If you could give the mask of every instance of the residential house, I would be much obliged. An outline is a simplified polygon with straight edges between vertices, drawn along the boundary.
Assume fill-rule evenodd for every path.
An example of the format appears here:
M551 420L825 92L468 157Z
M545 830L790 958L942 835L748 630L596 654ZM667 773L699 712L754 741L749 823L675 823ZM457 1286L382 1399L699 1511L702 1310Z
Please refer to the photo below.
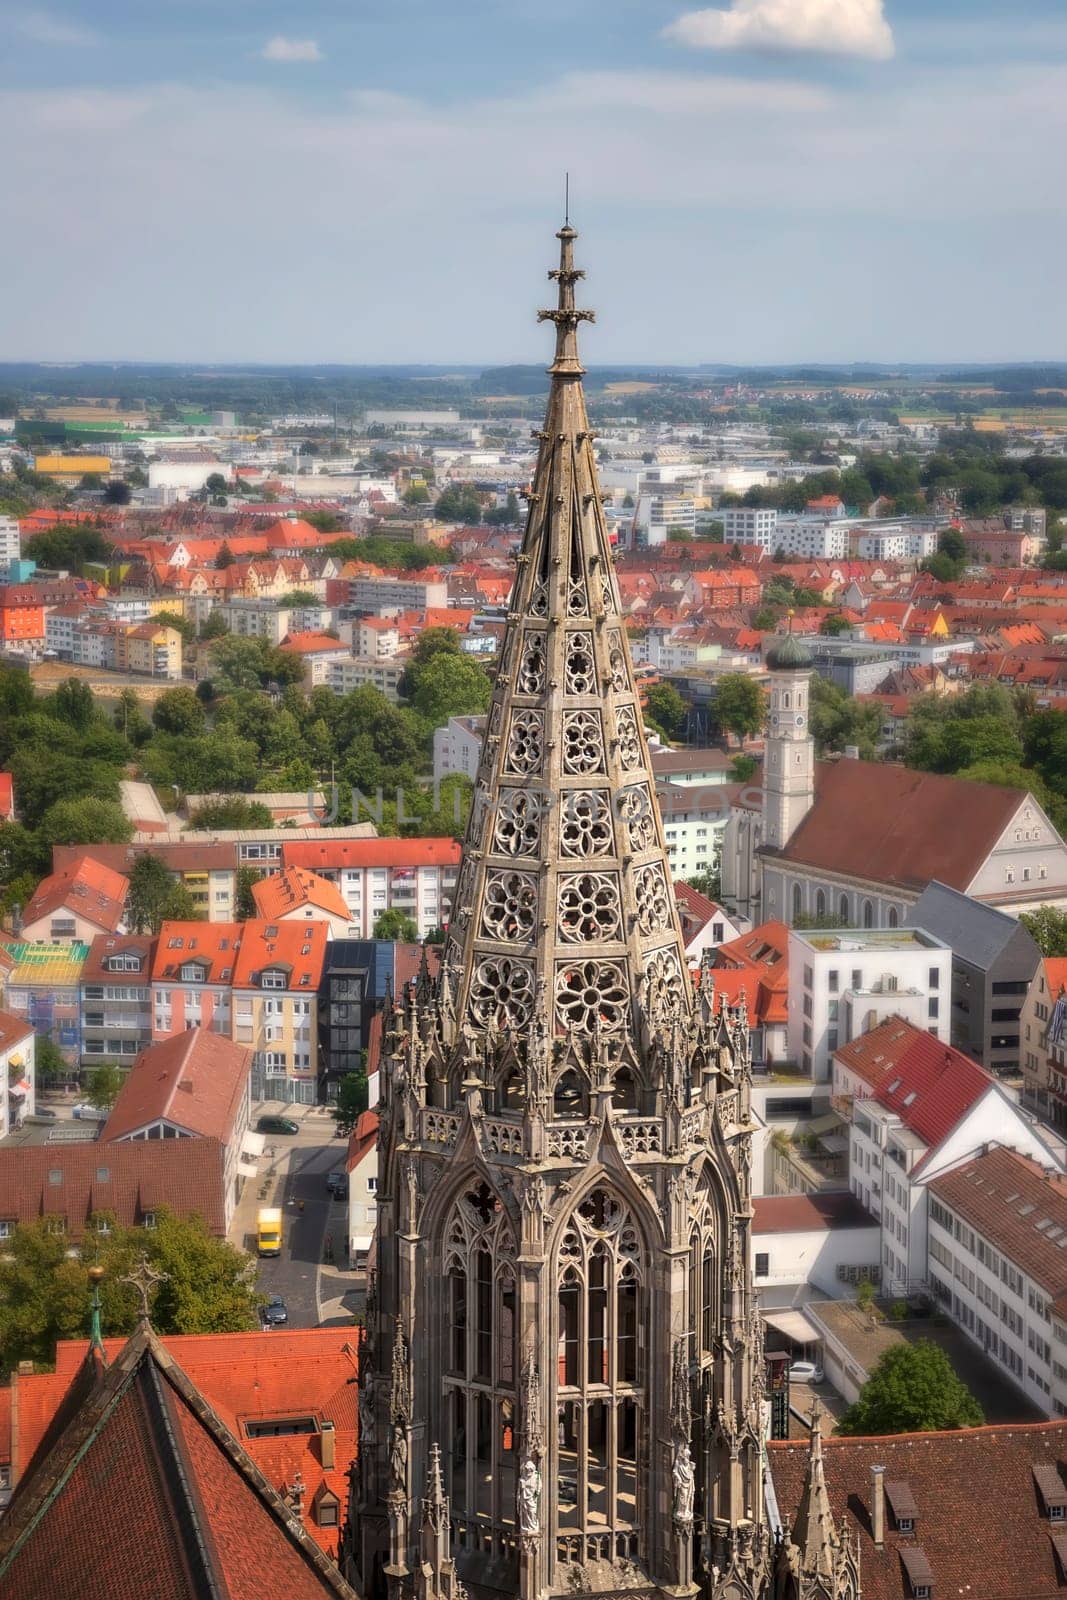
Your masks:
M82 1012L81 1049L82 1065L91 1066L106 1063L128 1067L152 1038L152 1004L151 971L156 941L153 935L101 933L92 941L81 974L80 992Z
M1024 1100L1060 1133L1067 1132L1067 957L1045 958L1041 961L1024 1004L1022 1014Z
M247 924L189 922L166 920L161 924L152 962L152 1036L154 1041L197 1026L229 1037L233 1023L231 1000L237 958Z
M1053 1138L1021 1110L1013 1095L981 1065L902 1019L894 1018L838 1049L833 1058L833 1104L849 1126L849 1189L880 1220L882 1228L882 1279L891 1294L905 1294L924 1284L927 1270L927 1222L926 1187L930 1179L965 1160L991 1140L1011 1145L1045 1165L1063 1166Z
M337 840L332 831L315 840L281 841L282 865L307 869L336 882L350 914L350 923L362 938L372 938L378 917L386 910L398 910L413 919L420 938L447 924L460 853L459 843L450 838L394 838Z
M233 1040L251 1047L255 1053L252 1080L252 1097L313 1105L317 1098L318 1046L318 994L330 929L325 922L248 921L241 926L241 936L233 971Z
M892 930L836 929L789 932L789 1057L814 1082L828 1083L832 1075L832 1061L839 1044L847 1043L892 1016L899 1016L945 1042L949 1042L952 949L921 928Z
M331 673L334 666L352 660L351 647L331 635L314 632L310 633L289 634L282 642L280 648L284 653L298 656L303 664L304 674L304 688L309 691L318 686L331 686Z
M691 969L699 965L702 958L725 943L735 940L740 934L740 928L730 920L719 905L684 882L674 881L673 891L680 922L687 959Z
M227 1231L246 1178L256 1178L264 1137L250 1129L252 1050L218 1035L195 1027L146 1047L132 1066L99 1137L99 1144L200 1138L217 1140L222 1150L223 1192Z
M951 1043L1000 1076L1015 1079L1024 1071L1026 1053L1037 1056L1037 1034L1026 1042L1022 1037L1022 1015L1033 983L1042 970L1042 957L1036 942L1018 918L935 880L929 884L907 915L909 922L942 940L952 949Z
M729 1006L736 1006L743 997L748 1015L753 1066L768 1069L788 1059L788 978L789 931L784 924L771 922L763 924L715 948L712 975L716 992Z
M163 1207L182 1217L200 1216L209 1232L220 1238L226 1234L226 1198L223 1191L223 1151L217 1138L127 1142L103 1146L98 1142L0 1146L0 1239L8 1237L14 1227L46 1219L50 1231L61 1233L76 1247L85 1237L115 1226L153 1228Z
M258 917L268 922L287 921L307 922L312 920L325 923L330 931L330 938L344 938L352 932L350 913L336 882L301 867L288 867L257 881L251 889Z
M40 882L22 914L19 934L25 942L88 944L102 932L113 934L122 931L128 880L125 876L87 855L82 855L74 862L54 872Z
M180 680L182 676L182 638L178 630L168 625L151 622L144 622L118 631L116 635L115 664L117 670L158 679Z

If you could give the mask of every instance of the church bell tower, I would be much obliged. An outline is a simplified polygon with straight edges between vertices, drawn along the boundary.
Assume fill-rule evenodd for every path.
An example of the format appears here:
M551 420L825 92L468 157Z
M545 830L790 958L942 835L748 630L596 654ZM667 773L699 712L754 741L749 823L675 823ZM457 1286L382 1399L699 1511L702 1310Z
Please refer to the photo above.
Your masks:
M783 849L814 801L814 743L809 722L809 696L813 661L807 646L793 633L791 616L789 630L773 642L765 655L770 681L763 778L764 806L763 846L776 850Z
M345 1572L369 1600L444 1600L458 1584L525 1599L609 1591L746 1600L765 1594L772 1563L760 1465L764 1370L760 1323L750 1273L751 1113L747 1017L716 1003L709 971L695 984L688 973L586 414L577 336L575 233L568 223L559 231L558 303L540 316L556 327L550 394L448 934L436 981L426 972L386 1013L383 1044L377 1259L360 1362L360 1445L341 1557Z

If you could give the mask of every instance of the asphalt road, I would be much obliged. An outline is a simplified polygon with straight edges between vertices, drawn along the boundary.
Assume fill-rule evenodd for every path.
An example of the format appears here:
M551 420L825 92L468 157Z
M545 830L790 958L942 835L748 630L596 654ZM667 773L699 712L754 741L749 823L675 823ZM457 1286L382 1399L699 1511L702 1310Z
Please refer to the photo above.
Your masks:
M279 1294L286 1300L289 1326L300 1328L317 1326L319 1321L316 1288L325 1232L331 1204L340 1210L340 1203L331 1201L325 1187L325 1174L343 1165L346 1145L339 1140L325 1143L292 1147L284 1191L282 1253L278 1257L259 1260L259 1290L266 1295ZM274 1137L275 1146L280 1146L281 1140Z

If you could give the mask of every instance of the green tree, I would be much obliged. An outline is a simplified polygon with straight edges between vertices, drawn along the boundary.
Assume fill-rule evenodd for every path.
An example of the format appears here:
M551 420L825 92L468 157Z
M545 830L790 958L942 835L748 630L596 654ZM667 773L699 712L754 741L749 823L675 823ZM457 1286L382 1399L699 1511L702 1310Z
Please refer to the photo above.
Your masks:
M183 685L165 690L158 696L152 710L152 722L157 729L166 733L195 736L204 733L207 723L206 713L194 690L190 686Z
M211 641L222 638L229 634L229 626L220 610L213 610L202 624L200 630L200 640L205 641Z
M424 505L428 504L430 497L428 488L425 483L417 483L409 486L403 494L403 503L409 507Z
M734 782L744 784L750 782L757 772L759 765L755 758L745 753L739 753L731 760L731 777Z
M687 713L686 703L675 686L667 682L651 685L647 692L646 702L647 718L670 740L678 739L682 731Z
M399 910L389 909L379 915L373 927L373 938L379 940L412 943L416 942L418 937L417 927L413 919Z
M113 548L102 529L83 523L56 523L51 527L30 536L23 545L23 556L36 562L38 566L50 570L65 570L81 574L87 563L107 562L113 554Z
M238 867L236 878L235 909L237 920L244 921L254 919L257 914L254 898L252 892L254 886L259 880L261 875L253 868L246 866Z
M107 483L104 490L104 499L106 504L114 506L120 506L129 505L131 498L131 490L129 484L120 479L114 479Z
M1030 717L1026 723L1023 733L1023 746L1026 765L1037 769L1051 789L1063 794L1067 791L1067 712L1056 710L1043 710Z
M1067 913L1051 905L1043 905L1033 912L1022 912L1018 920L1027 928L1046 957L1067 957Z
M114 714L114 725L133 746L141 746L151 737L152 727L142 708L140 700L135 690L127 687L119 695Z
M336 513L324 510L315 510L304 513L303 520L319 531L325 533L331 533L343 531L347 525Z
M37 1082L39 1086L52 1087L71 1080L75 1075L74 1070L59 1048L48 1035L38 1034L35 1037L35 1052L34 1057Z
M338 1133L347 1136L351 1134L359 1117L368 1107L368 1079L361 1065L360 1070L347 1073L339 1082L337 1103L333 1113Z
M61 683L51 697L51 709L53 714L79 731L87 730L95 717L95 706L89 685L79 679L71 678Z
M132 836L133 829L119 802L88 797L59 800L49 808L41 820L39 831L41 839L49 845L63 845L97 843L127 843Z
M181 636L183 647L187 647L195 641L196 635L196 627L194 623L177 611L167 610L162 610L154 613L151 619L153 624L174 628Z
M764 726L766 701L764 691L754 678L742 673L724 675L718 680L713 708L715 719L725 732L735 734L743 744L744 737L757 734Z
M107 1213L91 1219L79 1252L71 1254L69 1237L49 1231L44 1221L13 1229L0 1260L0 1369L10 1373L22 1359L50 1366L59 1340L84 1337L88 1317L90 1264L103 1267L105 1275L101 1285L101 1317L104 1336L129 1335L138 1323L138 1298L131 1285L122 1281L145 1253L154 1269L165 1274L151 1308L153 1327L161 1334L249 1331L257 1326L259 1304L255 1264L244 1252L210 1234L199 1217L179 1218L165 1208L157 1210L155 1228L118 1228ZM98 1222L107 1221L110 1231L100 1231Z
M819 631L821 635L835 637L850 631L851 624L845 617L839 614L832 614L825 617L821 622Z
M883 1353L860 1392L859 1398L847 1408L838 1425L838 1434L860 1436L944 1430L980 1426L984 1421L982 1410L964 1383L957 1377L944 1349L927 1338L894 1346Z
M92 1105L101 1111L110 1112L120 1092L125 1076L118 1067L109 1063L101 1063L89 1072L85 1081L87 1097Z
M197 831L236 830L264 829L273 827L273 816L269 809L261 803L238 794L220 796L204 803L190 817L190 828Z
M147 853L138 857L130 871L126 910L126 922L132 932L156 934L164 920L185 920L196 919L195 902L185 885L175 880L161 859Z
M968 548L962 535L958 529L949 526L938 535L938 551L962 567L968 561Z
M209 494L226 494L229 487L226 477L221 473L210 473L205 481L204 487Z
M721 896L721 879L718 870L708 869L702 872L697 873L684 880L688 885L707 898L718 903Z
M450 717L480 714L487 710L491 694L491 685L483 668L474 660L464 656L455 656L441 653L413 672L414 683L411 700L414 709L434 728L444 725Z
M479 495L473 488L460 486L449 486L442 491L434 505L434 516L440 521L476 525L482 521L482 507Z
M225 570L235 564L236 558L233 553L228 544L224 541L217 554L214 565L216 570Z

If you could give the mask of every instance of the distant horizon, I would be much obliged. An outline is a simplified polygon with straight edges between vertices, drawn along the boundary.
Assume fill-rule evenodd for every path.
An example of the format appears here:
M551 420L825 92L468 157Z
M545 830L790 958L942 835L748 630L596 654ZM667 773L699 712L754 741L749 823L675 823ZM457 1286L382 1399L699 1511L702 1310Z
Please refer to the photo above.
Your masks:
M38 367L46 371L164 369L226 375L243 372L318 371L402 374L424 374L458 380L492 371L547 372L543 362L499 359L476 362L367 361L239 359L124 357L120 356L75 358L26 358L0 361L0 380L17 369ZM894 361L880 358L835 360L802 358L767 361L599 361L585 360L586 374L612 372L673 373L727 377L740 373L792 374L796 369L848 373L867 371L886 377L898 372L925 374L945 369L967 372L1007 372L1019 369L1062 369L1067 376L1067 357L973 358L969 359L933 358Z

